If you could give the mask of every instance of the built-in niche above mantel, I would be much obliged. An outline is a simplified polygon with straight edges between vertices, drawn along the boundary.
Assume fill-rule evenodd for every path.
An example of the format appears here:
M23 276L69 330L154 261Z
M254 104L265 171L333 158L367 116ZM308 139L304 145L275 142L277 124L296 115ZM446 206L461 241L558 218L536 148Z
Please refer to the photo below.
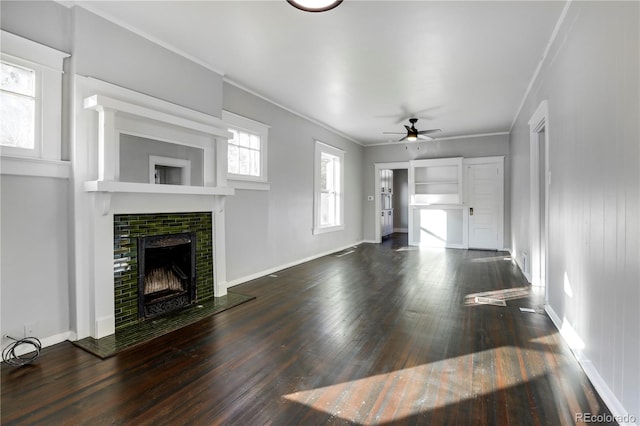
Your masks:
M230 135L224 126L219 127L98 94L84 98L84 108L98 111L98 180L85 182L85 192L128 193L210 195L231 195L235 192L227 184L226 143Z

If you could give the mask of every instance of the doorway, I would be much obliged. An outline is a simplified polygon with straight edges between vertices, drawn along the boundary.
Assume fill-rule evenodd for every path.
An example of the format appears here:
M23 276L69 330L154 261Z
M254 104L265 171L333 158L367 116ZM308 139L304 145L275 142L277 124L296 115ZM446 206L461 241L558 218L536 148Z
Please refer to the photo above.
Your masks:
M386 236L395 231L402 232L402 218L408 208L407 187L406 177L409 166L409 162L393 162L389 163L374 163L374 215L374 241L380 243L383 236ZM393 189L394 182L399 182L404 179L404 191L397 188Z
M547 101L543 101L533 115L529 122L530 130L530 216L531 256L531 285L545 288L545 300L548 294L547 287L548 232L548 189L550 176L549 157L549 130Z
M504 211L504 157L498 156L496 157L488 157L467 159L463 160L465 175L464 179L467 208L466 209L468 221L467 225L468 233L466 246L471 249L498 250L503 249Z

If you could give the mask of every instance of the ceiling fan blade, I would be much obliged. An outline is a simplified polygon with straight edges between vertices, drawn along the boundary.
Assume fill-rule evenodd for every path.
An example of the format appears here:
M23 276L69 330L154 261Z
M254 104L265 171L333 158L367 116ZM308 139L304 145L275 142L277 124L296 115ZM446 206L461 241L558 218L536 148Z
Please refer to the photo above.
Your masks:
M402 104L401 106L400 104L401 114L397 117L399 117L395 124L399 124L408 120L407 116L408 117L412 117L413 116L406 104Z
M441 129L430 129L426 130L418 131L419 136L420 135L424 135L432 133L441 131Z
M407 137L407 136L406 136L402 137L402 138L397 141L399 142L403 141L408 138Z
M428 140L430 141L435 139L431 137L423 134L418 134L418 138L424 140Z
M407 132L383 132L383 134L404 134Z
M410 127L406 125L403 126L406 128L407 132L411 132L412 131Z

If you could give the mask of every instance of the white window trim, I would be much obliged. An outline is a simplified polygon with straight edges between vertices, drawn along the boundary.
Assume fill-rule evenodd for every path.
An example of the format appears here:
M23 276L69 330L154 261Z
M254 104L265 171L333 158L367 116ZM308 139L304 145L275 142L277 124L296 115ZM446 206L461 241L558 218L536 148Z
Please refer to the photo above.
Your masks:
M190 160L159 156L153 155L149 155L149 181L151 184L155 184L155 172L156 166L165 166L179 168L181 172L181 181L180 185L191 186L191 162Z
M345 230L344 217L344 207L345 203L344 188L345 174L344 151L319 141L315 141L314 170L314 214L313 235ZM320 226L321 198L321 156L323 152L340 158L340 209L339 213L340 217L340 224L332 226Z
M268 181L268 171L267 167L268 159L268 134L270 126L265 124L242 116L225 110L222 110L222 121L230 128L237 130L255 134L260 137L260 167L261 175L258 177L238 174L228 173L227 177L229 186L238 189L261 190L270 190L270 184Z
M4 61L18 65L24 66L35 71L37 76L36 91L36 114L35 149L30 149L0 146L0 157L2 157L2 165L13 165L6 170L2 167L2 174L12 174L11 170L24 166L24 171L19 175L62 177L68 176L68 161L62 161L62 84L63 60L71 55L5 31L0 29L0 58Z
M42 132L43 112L42 102L43 98L43 83L44 75L42 66L4 53L0 53L0 60L5 63L26 69L33 72L35 76L35 84L33 96L34 104L34 148L28 148L5 146L0 145L1 154L7 154L15 156L36 157L40 157L42 150L42 140L43 136Z

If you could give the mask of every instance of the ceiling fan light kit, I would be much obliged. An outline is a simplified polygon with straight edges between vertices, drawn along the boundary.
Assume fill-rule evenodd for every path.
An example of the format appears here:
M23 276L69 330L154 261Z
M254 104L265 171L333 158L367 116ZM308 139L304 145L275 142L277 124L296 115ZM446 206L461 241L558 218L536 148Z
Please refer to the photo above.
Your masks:
M304 11L311 12L322 12L330 10L338 6L344 0L336 0L338 1L330 0L287 0L288 3L297 8Z
M410 118L409 121L411 124L411 126L404 125L406 131L406 135L397 141L405 141L403 140L411 141L415 141L419 139L429 140L433 140L433 137L427 135L432 133L441 131L441 129L431 129L419 131L415 126L415 123L419 120L416 118ZM386 134L402 134L404 133L388 132L383 132Z

